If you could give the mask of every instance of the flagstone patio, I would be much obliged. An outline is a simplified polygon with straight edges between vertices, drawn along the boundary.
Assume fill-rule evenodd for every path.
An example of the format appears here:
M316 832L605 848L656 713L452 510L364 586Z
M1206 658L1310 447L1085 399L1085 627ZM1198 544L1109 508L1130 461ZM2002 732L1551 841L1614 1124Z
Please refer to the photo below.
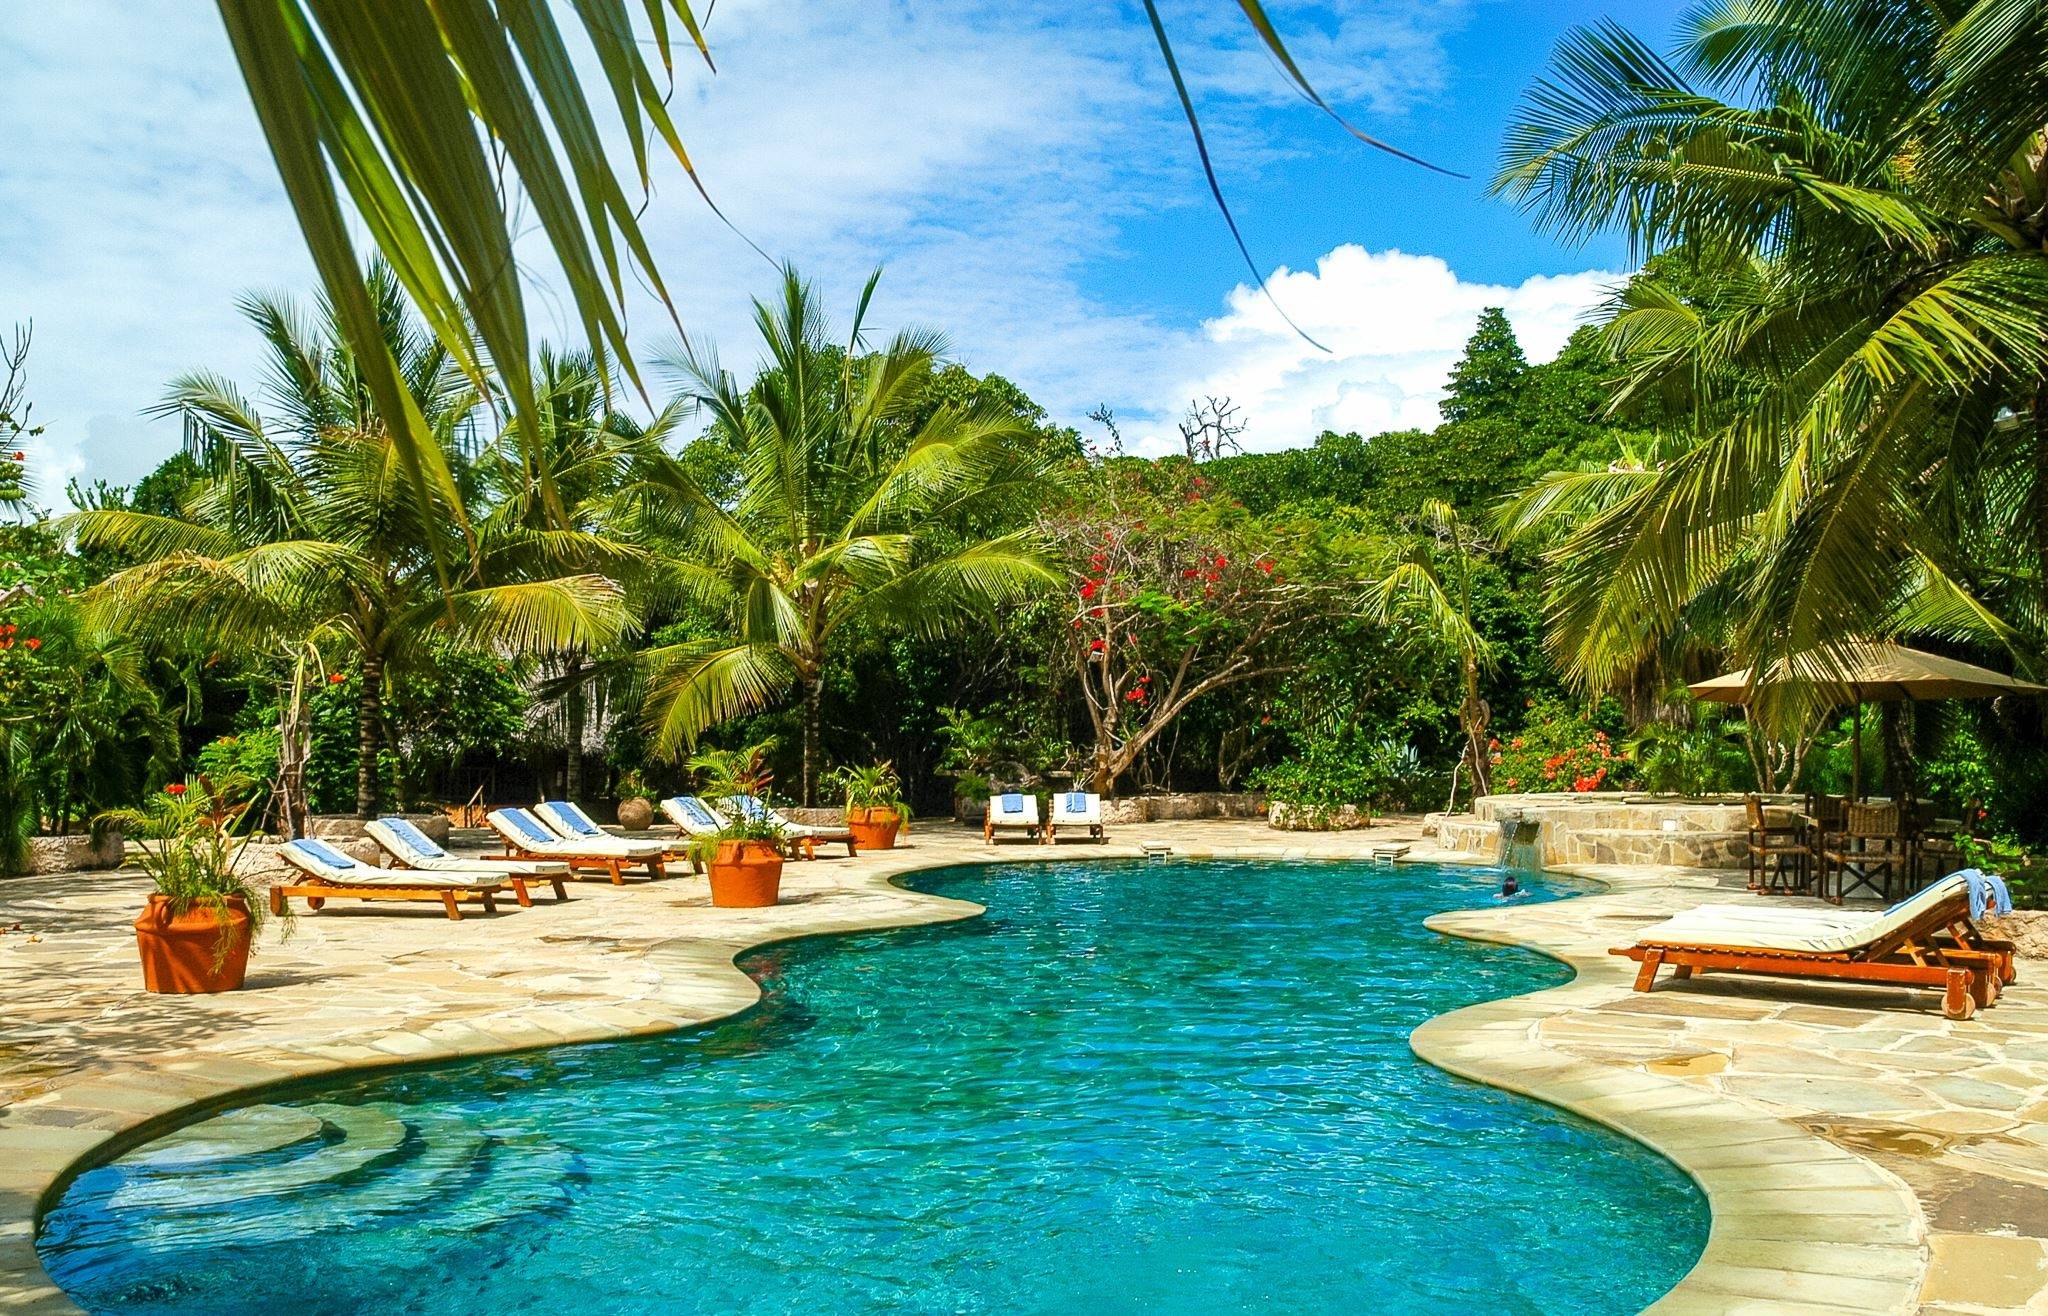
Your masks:
M1700 901L1742 898L1729 875L1682 869L1578 869L1612 883L1610 892L1559 903L1459 912L1431 920L1443 932L1528 945L1573 962L1579 977L1556 989L1454 1012L1417 1030L1417 1053L1455 1072L1565 1105L1660 1148L1700 1180L1714 1208L1712 1235L1700 1265L1654 1309L1663 1312L2048 1312L2048 992L2034 982L2048 964L2030 960L2001 1003L1966 1024L1943 1020L1932 995L1718 977L1632 994L1633 967L1604 953L1651 921ZM1052 857L1034 844L984 845L968 830L933 823L890 853L791 866L781 907L756 911L712 910L701 877L619 887L576 883L569 904L448 922L434 910L342 905L301 917L290 941L266 937L244 992L205 998L159 998L142 993L128 926L147 884L135 873L27 877L0 884L0 1308L70 1311L35 1261L32 1221L73 1170L265 1086L333 1071L670 1030L720 1018L752 1003L757 991L731 960L747 947L789 937L972 918L976 906L900 889L891 877L951 863ZM1257 821L1211 820L1124 826L1109 846L1061 846L1061 857L1139 856L1149 840L1196 857L1358 858L1392 840L1421 841L1414 821L1342 834L1276 833Z

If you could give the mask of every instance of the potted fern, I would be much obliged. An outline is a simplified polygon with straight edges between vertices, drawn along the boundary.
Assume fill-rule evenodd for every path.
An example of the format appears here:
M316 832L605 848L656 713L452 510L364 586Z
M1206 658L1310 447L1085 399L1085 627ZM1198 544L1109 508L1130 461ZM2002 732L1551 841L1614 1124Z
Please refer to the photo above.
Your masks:
M245 792L203 776L169 785L139 809L117 810L101 815L101 823L115 826L140 841L140 864L157 887L134 924L146 990L160 993L214 993L241 988L254 935L260 928L264 911L247 879L237 871L243 842L234 832L251 805L233 800Z
M910 818L910 810L902 798L900 780L890 761L861 767L849 766L838 769L830 777L831 782L845 794L844 816L846 825L854 834L856 847L860 850L893 848L899 831Z
M719 829L692 838L691 852L706 868L713 906L743 908L773 906L779 902L779 884L783 866L781 828L764 817L750 818L733 810ZM767 807L773 778L765 764L770 742L735 750L704 749L690 759L689 768L699 777L702 793L713 801L749 795Z

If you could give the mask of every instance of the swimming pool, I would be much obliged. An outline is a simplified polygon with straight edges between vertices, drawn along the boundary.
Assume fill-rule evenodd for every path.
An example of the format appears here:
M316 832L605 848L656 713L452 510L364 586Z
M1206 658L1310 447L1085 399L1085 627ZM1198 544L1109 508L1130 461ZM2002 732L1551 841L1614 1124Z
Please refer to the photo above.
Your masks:
M88 1311L783 1312L1173 1311L1622 1313L1638 1310L1676 1282L1703 1248L1708 1211L1689 1179L1639 1146L1539 1104L1449 1077L1412 1058L1406 1035L1431 1014L1564 981L1569 970L1525 951L1442 938L1421 927L1430 912L1491 902L1498 875L1461 867L1261 863L1063 862L981 866L918 875L915 886L987 904L987 917L947 927L809 941L756 952L742 961L767 989L762 1005L725 1023L657 1040L571 1047L352 1080L208 1120L79 1177L47 1220L40 1242L45 1267ZM1565 879L1541 878L1528 900L1576 891Z

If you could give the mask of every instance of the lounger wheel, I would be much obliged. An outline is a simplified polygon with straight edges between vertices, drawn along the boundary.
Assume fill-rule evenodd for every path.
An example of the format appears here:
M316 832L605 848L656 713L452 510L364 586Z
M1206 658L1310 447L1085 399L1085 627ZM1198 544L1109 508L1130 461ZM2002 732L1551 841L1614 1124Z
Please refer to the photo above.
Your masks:
M1978 1004L1974 982L1976 975L1967 970L1955 969L1949 971L1947 975L1943 1006L1944 1016L1952 1020L1965 1021L1972 1017Z

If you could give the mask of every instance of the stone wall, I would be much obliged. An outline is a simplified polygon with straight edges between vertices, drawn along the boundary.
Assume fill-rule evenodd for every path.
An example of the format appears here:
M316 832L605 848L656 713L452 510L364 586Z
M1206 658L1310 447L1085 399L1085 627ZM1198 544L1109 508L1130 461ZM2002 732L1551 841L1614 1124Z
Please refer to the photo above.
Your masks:
M306 831L310 837L328 841L366 839L363 821L352 815L312 815L307 818ZM411 822L438 845L447 846L453 825L447 814L438 812L397 815Z
M110 831L96 842L91 834L59 836L38 836L30 839L28 873L45 874L86 870L105 870L121 867L125 856L125 841L119 832Z
M1656 865L1738 870L1747 867L1747 821L1740 800L1693 800L1635 795L1621 792L1582 793L1493 795L1478 800L1470 814L1430 814L1424 825L1446 849L1493 858L1500 853L1502 819L1517 816L1540 825L1539 854L1544 866L1587 864ZM1780 803L1766 805L1767 818L1774 824L1789 823L1794 806Z
M1345 805L1335 809L1315 809L1274 801L1270 806L1268 822L1272 828L1285 831L1339 831L1360 830L1372 826L1371 814L1355 805Z

